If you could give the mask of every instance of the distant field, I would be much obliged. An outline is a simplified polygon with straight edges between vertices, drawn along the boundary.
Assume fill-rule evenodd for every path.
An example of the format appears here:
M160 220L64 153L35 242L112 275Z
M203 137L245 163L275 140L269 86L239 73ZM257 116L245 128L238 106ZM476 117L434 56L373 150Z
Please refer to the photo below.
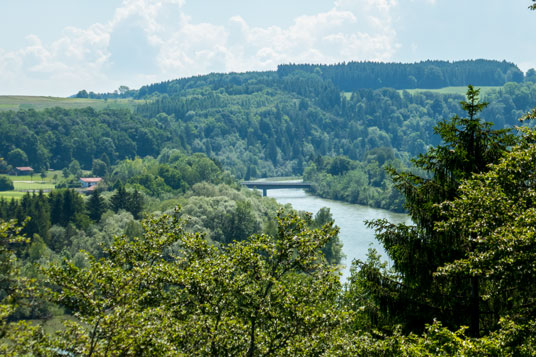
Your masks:
M107 99L109 100L99 99L71 98L48 97L40 96L0 96L0 111L27 109L44 110L42 109L57 107L68 109L91 107L98 110L107 108L111 108L115 109L120 108L126 108L132 110L139 104L145 102L144 100L122 99Z
M26 181L13 181L13 183L15 191L26 190L50 190L54 188L55 186L54 184L45 182L37 181L32 182Z
M27 191L37 191L42 190L47 192L55 188L54 175L61 176L61 172L53 172L49 171L44 179L38 174L32 176L28 175L19 176L13 175L2 175L10 178L13 182L14 190L10 191L0 191L0 197L8 199L14 198L19 199L25 195Z
M410 89L398 90L399 92L406 91L412 94L420 92L430 92L442 94L451 94L464 95L467 91L467 86L454 86L452 87L447 87L436 89L421 89L423 88ZM484 96L491 91L496 90L502 88L502 86L475 86L481 89L481 95ZM343 92L347 99L350 99L352 92Z
M464 95L467 91L467 86L455 86L453 87L447 87L436 89L407 89L408 93L425 92L431 92L443 94L453 94ZM488 92L502 88L502 86L475 86L481 90L480 94L485 96Z
M58 178L62 176L62 172L60 171L47 171L47 175L43 179L39 173L37 173L31 176L29 175L19 175L21 176L13 175L1 175L9 177L12 181L38 181L53 182L54 180L54 176L55 174Z

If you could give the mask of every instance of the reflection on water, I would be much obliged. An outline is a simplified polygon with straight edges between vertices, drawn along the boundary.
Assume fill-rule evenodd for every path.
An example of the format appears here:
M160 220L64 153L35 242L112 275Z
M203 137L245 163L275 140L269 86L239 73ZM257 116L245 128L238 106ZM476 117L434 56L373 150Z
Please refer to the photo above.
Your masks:
M404 214L400 214L380 209L359 205L324 199L308 194L303 189L283 189L277 190L273 190L268 190L268 196L276 199L278 203L285 204L291 204L294 209L298 210L307 211L316 214L321 208L325 207L329 208L335 221L336 225L340 227L339 237L343 244L343 251L346 257L343 261L345 267L342 272L344 281L349 275L349 268L353 259L358 259L365 260L369 246L377 249L385 260L386 254L379 243L375 239L373 230L366 227L364 221L369 220L385 218L394 223L410 222L408 216Z

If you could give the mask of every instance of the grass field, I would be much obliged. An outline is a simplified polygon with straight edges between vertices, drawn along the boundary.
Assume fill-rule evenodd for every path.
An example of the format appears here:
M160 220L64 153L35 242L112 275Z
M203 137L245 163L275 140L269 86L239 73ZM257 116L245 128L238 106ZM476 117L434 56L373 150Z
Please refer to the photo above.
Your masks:
M454 87L447 87L436 89L410 89L406 90L410 93L423 92L432 92L442 94L452 94L465 95L467 91L467 86L456 86ZM502 88L501 86L476 86L476 88L481 90L480 95L484 96L491 91L496 90Z
M14 186L14 190L8 191L1 191L0 196L6 199L10 199L12 198L19 199L25 195L27 191L37 191L42 190L47 192L55 188L54 175L61 177L61 172L52 171L48 171L46 177L42 178L38 173L32 176L28 175L19 176L11 175L2 175L10 178Z
M43 178L37 173L33 175L1 175L9 177L12 181L36 181L53 182L54 180L54 175L57 175L58 178L63 176L61 171L48 171L46 172L46 176L47 177Z
M451 87L447 87L436 89L424 89L420 88L412 89L404 89L408 92L412 94L422 92L430 92L442 94L450 94L465 95L467 91L467 86L455 86ZM484 96L491 91L496 90L502 88L501 86L475 86L481 90L480 95ZM347 99L351 99L351 92L343 92ZM405 90L398 90L400 93Z
M40 96L0 96L0 111L5 111L12 110L16 111L20 109L29 109L42 110L48 108L59 107L69 109L91 107L95 109L115 108L126 108L132 110L139 104L145 102L144 100L122 99L111 99L107 100L99 99L71 98L48 97Z
M40 181L13 181L14 189L15 191L30 190L50 190L54 188L55 186L53 183Z

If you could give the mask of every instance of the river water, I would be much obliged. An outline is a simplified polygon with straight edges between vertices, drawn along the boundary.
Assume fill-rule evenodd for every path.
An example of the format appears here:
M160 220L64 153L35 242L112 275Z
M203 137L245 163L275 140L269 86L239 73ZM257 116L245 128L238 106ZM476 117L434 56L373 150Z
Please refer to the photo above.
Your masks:
M342 263L344 267L342 270L342 281L346 281L351 263L355 259L365 260L369 248L373 246L382 256L387 261L386 255L382 247L375 239L373 230L366 227L364 222L367 220L380 219L385 218L394 223L409 223L409 217L405 214L401 214L360 205L325 199L314 196L307 193L302 189L275 189L267 191L267 196L276 199L277 203L286 204L291 204L293 208L297 210L306 211L316 214L321 208L325 207L329 208L336 224L340 229L339 237L343 245L342 251L346 256Z

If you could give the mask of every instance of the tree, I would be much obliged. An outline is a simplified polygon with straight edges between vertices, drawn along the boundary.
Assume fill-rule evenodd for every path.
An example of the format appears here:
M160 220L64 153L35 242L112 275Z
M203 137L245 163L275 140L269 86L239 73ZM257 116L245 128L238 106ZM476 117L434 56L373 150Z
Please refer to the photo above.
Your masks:
M433 273L440 267L463 257L466 253L467 241L455 230L435 231L435 225L443 219L438 204L457 197L460 182L474 174L488 171L488 165L497 162L515 140L509 130L492 130L492 123L482 122L477 115L488 105L479 101L479 90L469 86L467 92L467 100L460 103L467 115L465 118L456 117L439 122L434 129L442 138L443 144L434 147L414 161L417 168L427 172L427 176L422 177L411 173L390 170L395 186L402 191L406 200L406 207L414 225L395 225L383 220L368 223L376 230L377 236L391 259L398 274L397 280L384 285L393 287L388 291L378 293L383 294L383 309L391 308L390 313L398 317L408 330L414 330L422 328L426 322L431 322L433 318L438 318L448 326L457 327L469 324L471 333L476 336L480 331L479 323L481 306L480 283L477 278L453 280L441 283L433 278ZM375 275L376 283L381 284L381 275ZM401 304L404 308L396 307Z
M87 91L85 90L80 90L76 95L75 97L78 98L89 98L89 95Z
M88 201L86 206L89 216L89 218L96 222L99 222L102 215L106 210L107 206L106 203L100 194L99 190L94 190L91 195Z
M14 166L24 166L28 164L28 157L26 153L22 150L18 148L16 148L8 153L7 155L7 159L8 163Z
M342 244L339 239L338 234L334 236L326 244L322 249L324 255L327 260L330 264L340 264L341 261L344 255L342 252ZM323 207L317 212L311 222L311 228L319 228L327 224L333 225L335 223L329 208Z
M278 213L279 230L276 236L256 235L245 241L232 243L221 250L207 242L201 235L185 233L176 217L164 215L144 222L145 234L139 238L118 237L107 251L107 258L98 260L88 255L89 269L80 269L70 261L47 268L48 281L56 287L51 293L52 300L76 313L79 319L69 323L52 346L71 353L86 355L180 355L202 354L219 355L285 355L320 354L328 348L330 340L343 319L344 313L335 306L340 285L338 276L322 257L321 248L337 232L329 223L318 230L307 229L305 222L295 215Z
M0 191L7 191L15 189L12 181L9 177L5 176L0 176Z
M79 162L76 160L72 160L68 167L68 172L75 177L78 178L82 177L82 171Z
M108 167L105 162L99 159L93 159L92 164L92 174L99 177L103 177L107 175L108 171Z
M132 192L128 193L128 197L126 209L128 211L133 215L135 219L140 219L143 210L144 204L145 203L144 196L136 189Z
M123 185L119 185L119 186L116 191L112 196L110 200L111 208L112 208L114 212L117 212L121 209L126 209L128 202L129 197L128 193Z
M8 164L6 160L4 160L1 156L0 158L0 174L5 174L9 173L12 169L12 166Z
M438 276L449 278L463 276L481 279L482 283L482 295L486 296L487 307L490 312L488 322L492 329L496 326L500 317L508 317L520 323L525 323L536 315L536 294L533 288L536 284L536 242L534 230L536 223L536 203L534 199L536 195L536 133L535 129L521 128L522 140L497 164L492 167L489 172L477 175L464 182L460 188L461 193L455 200L441 204L442 208L449 219L438 226L443 230L456 230L466 239L466 255L439 269ZM529 115L536 118L536 111Z

